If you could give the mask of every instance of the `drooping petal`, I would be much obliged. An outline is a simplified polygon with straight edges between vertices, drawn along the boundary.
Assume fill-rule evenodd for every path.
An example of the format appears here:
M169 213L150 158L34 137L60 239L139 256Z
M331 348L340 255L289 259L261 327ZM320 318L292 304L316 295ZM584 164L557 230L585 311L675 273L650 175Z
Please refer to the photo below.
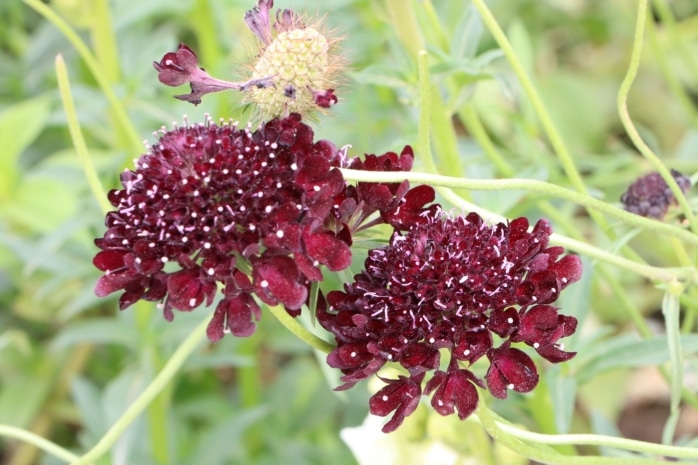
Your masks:
M513 390L517 392L524 393L529 392L534 389L538 382L539 377L535 365L528 355L518 349L509 347L508 342L499 348L491 349L488 353L488 358L490 361L490 366L486 375L487 385L492 395L498 398L503 399L507 397L507 390Z

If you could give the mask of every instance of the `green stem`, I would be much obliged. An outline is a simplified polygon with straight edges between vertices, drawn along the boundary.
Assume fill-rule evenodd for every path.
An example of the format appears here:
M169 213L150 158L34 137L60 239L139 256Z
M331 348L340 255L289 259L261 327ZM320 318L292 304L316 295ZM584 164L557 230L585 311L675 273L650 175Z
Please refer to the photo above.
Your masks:
M545 464L568 465L661 465L667 462L659 460L635 457L631 458L588 456L562 456L553 449L543 446L547 444L587 444L586 439L589 444L602 442L598 445L617 447L643 451L647 449L653 449L648 453L654 453L657 447L661 448L670 447L617 438L595 435L548 435L526 432L494 420L490 411L481 403L476 411L476 415L485 429L495 440L520 455ZM666 449L657 455L669 455L685 457L694 457L698 451L684 448L671 447L673 453L665 453ZM572 436L577 440L569 441ZM565 442L559 439L566 438Z
M152 401L148 406L146 413L147 422L147 426L149 433L149 445L154 461L161 465L167 465L172 463L172 457L170 456L169 437L170 432L168 427L167 414L170 409L173 389L172 385L168 384ZM148 349L148 355L152 366L159 370L163 364L156 345L154 345Z
M630 116L627 105L628 94L637 74L641 58L644 31L644 27L646 22L647 0L638 0L638 8L633 46L630 61L626 75L620 86L617 98L617 107L620 118L629 137L640 152L660 174L667 184L680 206L683 213L687 219L693 232L698 234L698 222L683 192L669 171L644 141L639 134Z
M588 445L610 447L659 456L694 459L698 457L698 449L664 445L623 438L592 434L559 434L551 435L532 432L522 430L502 421L498 418L484 406L479 406L476 412L477 416L484 427L490 432L491 428L500 434L505 433L511 437L537 444L556 445L572 444L577 445ZM590 457L575 457L581 461L567 461L570 457L564 457L558 461L551 462L543 461L547 463L572 464L576 463L641 464L663 464L667 462L641 458L623 459L616 457ZM605 460L596 462L592 459Z
M73 29L57 14L49 7L38 0L22 0L29 6L60 30L69 41L75 48L91 72L108 101L110 106L119 122L121 128L127 136L131 147L134 153L140 153L143 149L142 141L130 120L121 102L112 89L109 81L101 69L99 64L87 46Z
M311 347L324 353L329 354L336 347L313 334L300 324L296 319L289 315L283 307L278 305L276 306L268 306L269 309L279 322L284 326L292 333Z
M32 444L45 452L58 458L67 463L72 463L79 459L79 457L71 452L40 436L26 430L13 426L0 424L0 436L17 439Z
M104 215L112 209L112 205L108 202L106 192L103 186L90 157L88 151L81 129L72 97L67 70L61 54L56 57L55 63L58 86L66 116L68 126L76 153L87 179L91 190Z
M691 82L698 82L698 61L696 60L694 50L687 45L691 42L689 36L682 40L680 36L676 21L666 0L653 0L654 8L666 30L670 39L672 49L676 50L680 56L681 62L685 64L692 75Z
M519 80L534 109L549 140L558 157L567 176L575 189L581 193L586 193L587 190L581 176L573 162L572 157L532 82L509 41L489 9L482 0L472 0L473 5L477 8L485 24L506 57L515 74ZM590 216L596 221L607 234L612 234L606 221L597 212L589 211Z
M237 384L240 395L240 404L243 409L252 409L260 405L262 401L261 398L262 387L261 382L262 376L260 372L260 338L256 334L255 337L250 337L242 339L238 351L240 355L248 357L255 362L248 365L239 367L237 371L238 377ZM255 423L249 426L245 432L244 436L245 446L250 457L257 457L262 452L264 445L264 424Z
M485 154L494 165L498 172L507 177L512 177L515 173L514 169L510 167L506 160L500 153L495 146L488 134L478 115L472 102L467 102L458 112L458 116L466 127L473 138L483 150Z
M137 417L142 413L159 393L163 391L179 371L186 360L199 346L206 337L206 328L209 320L205 318L202 322L198 324L192 332L172 355L164 367L142 393L90 451L77 460L73 461L71 465L85 465L95 463L101 457L109 451L112 446Z
M639 275L654 281L665 282L670 282L676 279L698 282L698 273L694 268L686 267L679 268L671 267L667 267L661 268L634 262L625 258L612 254L605 250L593 246L585 242L576 240L557 234L551 234L550 239L551 243L565 247L565 248L609 264L632 271Z
M417 56L420 51L424 49L424 42L419 25L416 18L412 7L405 4L405 0L387 0L385 1L391 20L391 24L395 27L397 36L405 47L411 56Z
M419 114L418 137L417 146L420 157L427 172L437 173L431 150L430 136L431 120L431 86L428 68L428 55L426 51L420 50L417 55L419 82L419 93L418 91L420 113Z
M649 41L653 52L653 57L656 61L660 71L663 77L670 89L688 117L692 126L698 129L698 113L690 97L676 75L671 68L664 50L663 51L660 45L657 32L657 27L652 19L648 17L647 22L647 29Z
M520 190L543 193L550 196L571 201L575 203L608 215L618 219L630 225L658 233L679 238L687 243L698 246L698 236L675 226L627 212L588 195L572 191L543 181L523 179L510 179L488 180L465 179L432 174L409 172L373 172L357 170L341 169L345 180L369 182L400 182L406 179L415 184L426 184L461 189L494 191L513 190Z
M93 0L91 3L92 8L90 20L91 37L96 59L104 73L106 79L112 83L118 82L120 78L120 62L115 38L114 37L113 28L108 0Z

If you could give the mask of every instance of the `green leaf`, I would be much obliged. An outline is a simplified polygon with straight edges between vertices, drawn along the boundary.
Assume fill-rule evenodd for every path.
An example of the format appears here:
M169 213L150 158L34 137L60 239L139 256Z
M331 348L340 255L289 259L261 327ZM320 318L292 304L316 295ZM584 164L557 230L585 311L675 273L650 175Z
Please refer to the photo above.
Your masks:
M82 430L80 441L85 447L90 447L99 440L106 431L108 427L108 423L101 405L101 397L98 387L92 382L80 376L73 379L71 386L71 396L79 411L82 415Z
M26 179L18 187L12 201L0 205L0 215L6 216L12 222L39 233L53 231L75 214L75 210L79 193L75 191L74 186L64 184L57 180L40 177L31 177L30 179Z
M37 414L51 390L51 382L37 381L37 373L17 373L10 376L3 376L2 388L0 390L0 423L21 427L28 427L33 419Z
M269 407L262 406L243 411L231 418L217 424L208 430L201 440L186 463L193 465L205 464L210 465L222 465L230 463L242 463L238 460L244 458L245 450L244 433L251 426L258 422L269 414ZM239 459L231 461L231 458Z
M681 340L679 318L679 312L680 308L679 297L681 291L680 287L677 289L670 285L664 295L662 302L662 311L666 328L667 350L669 355L670 365L670 379L671 395L670 416L665 425L661 441L665 444L672 444L673 439L680 412L679 408L681 399L681 392L683 384L683 361L681 357Z
M556 430L560 433L567 434L570 430L574 413L575 401L577 390L577 381L574 377L566 376L560 366L556 365L546 373L548 381L548 389L552 400L555 424Z
M657 336L650 339L640 340L638 335L625 334L599 343L588 349L594 354L590 355L581 350L577 358L568 362L576 372L575 376L581 385L601 372L613 369L644 366L661 364L669 360L668 342L666 336ZM698 334L690 334L681 336L681 344L683 348L683 355L698 352Z
M46 95L18 103L10 107L0 114L0 147L2 147L2 156L0 156L0 202L7 201L17 182L19 175L18 159L22 153L38 136L45 126L51 109L48 98Z
M456 27L451 42L451 56L457 59L464 58L470 59L474 57L478 47L483 30L483 25L481 17L472 5L468 5L467 7L462 9L462 14Z

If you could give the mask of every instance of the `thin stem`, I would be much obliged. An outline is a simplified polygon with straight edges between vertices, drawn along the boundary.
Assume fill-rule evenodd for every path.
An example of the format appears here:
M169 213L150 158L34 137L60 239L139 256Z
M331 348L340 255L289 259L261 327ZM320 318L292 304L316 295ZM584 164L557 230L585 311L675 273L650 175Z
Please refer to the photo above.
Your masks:
M77 460L73 461L71 465L85 465L97 462L99 458L106 454L122 434L131 424L148 406L158 394L166 388L169 382L173 379L187 359L199 346L206 337L206 328L209 320L205 318L202 322L198 324L192 332L172 355L161 371L141 394L91 450Z
M652 19L648 17L647 22L647 28L648 36L651 47L653 53L653 57L656 62L663 77L674 96L683 108L690 121L691 125L698 129L698 113L690 97L676 75L671 69L668 58L665 53L661 48L658 37L656 25Z
M483 150L485 154L494 165L498 172L507 177L513 176L515 172L513 168L507 163L505 159L496 148L488 134L478 115L472 102L468 102L467 104L463 105L458 112L458 116L466 127L473 138Z
M573 162L572 157L532 82L509 41L489 9L485 4L484 0L472 0L473 5L477 8L485 24L506 57L509 63L520 82L533 107L550 142L557 155L568 178L577 191L583 193L587 191L581 176ZM612 234L606 221L594 211L588 211L593 220L608 234Z
M92 6L90 22L92 42L96 58L108 81L112 83L118 82L120 78L120 61L111 18L111 14L108 0L93 0L91 4Z
M668 34L671 43L671 47L677 51L682 62L687 66L690 73L692 82L698 82L698 61L696 60L694 51L687 45L691 42L689 36L682 40L680 36L676 21L672 13L671 9L666 0L653 0L654 8Z
M420 111L419 115L418 136L417 146L420 157L427 171L434 173L438 172L434 163L430 144L431 110L431 86L428 67L428 56L426 51L420 50L417 56L419 80L419 107Z
M553 449L545 446L545 444L572 444L576 442L545 442L537 439L569 437L574 435L546 435L522 431L494 420L493 415L481 401L476 411L476 415L482 425L495 441L524 457L548 464L565 465L662 465L664 461L636 457L630 458L587 456L571 456L561 455ZM610 440L618 439L589 434L595 439L602 438ZM681 449L683 453L686 449Z
M560 434L550 435L526 431L491 417L496 416L491 412L483 412L487 407L477 409L478 417L484 425L487 421L498 429L516 438L540 444L557 445L569 444L580 445L589 445L610 447L660 456L664 456L680 458L698 458L698 449L664 445L629 439L593 434ZM643 463L638 461L629 463ZM667 463L663 461L657 463Z
M81 129L72 97L67 70L62 55L58 54L55 60L56 73L59 90L66 115L67 123L76 153L81 164L89 185L94 197L98 203L103 214L109 212L112 208L107 199L107 195L90 157L88 151Z
M633 46L630 61L626 75L620 86L617 98L617 108L622 123L629 137L640 152L652 165L655 170L661 175L679 204L683 213L687 219L693 232L698 234L698 222L684 194L678 184L669 171L644 141L641 137L630 116L627 105L628 94L638 72L642 52L644 28L646 22L647 0L638 0L638 8Z
M371 182L400 182L406 179L415 184L426 184L461 189L494 191L509 190L520 190L543 193L550 196L565 199L616 218L630 225L678 238L687 243L698 246L698 236L675 226L627 212L588 195L563 188L559 186L541 181L524 179L510 179L488 180L465 179L432 174L408 172L373 172L357 170L341 169L345 180Z
M336 347L313 334L299 323L296 319L289 315L283 307L278 305L276 306L268 306L269 309L279 322L284 326L292 333L311 347L324 353L329 354Z
M71 463L79 459L79 457L71 452L42 437L31 432L14 426L0 424L0 436L17 439L32 444L45 452L58 458L67 463Z
M108 101L122 129L128 137L130 146L135 153L139 153L143 148L142 141L130 120L121 102L112 89L108 79L104 74L97 61L87 46L73 29L57 14L48 6L42 3L38 0L22 0L29 6L60 30L64 35L72 44L89 69Z
M405 4L405 0L384 0L390 16L391 24L395 27L397 36L403 44L411 56L417 56L424 47L424 41L413 8Z
M550 239L551 243L558 245L595 259L626 269L630 270L653 281L670 282L680 277L685 280L696 281L698 278L698 274L695 269L688 267L677 268L671 267L661 268L637 263L627 259L612 254L602 249L593 246L585 242L576 240L557 234L551 234Z

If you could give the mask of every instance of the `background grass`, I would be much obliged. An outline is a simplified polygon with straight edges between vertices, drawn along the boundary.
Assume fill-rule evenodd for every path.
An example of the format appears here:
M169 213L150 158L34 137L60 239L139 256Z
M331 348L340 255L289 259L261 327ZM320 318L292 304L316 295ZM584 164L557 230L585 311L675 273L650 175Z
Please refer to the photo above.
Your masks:
M203 308L167 323L151 304L141 304L119 313L113 299L98 300L92 292L99 273L92 265L93 239L103 234L103 213L90 190L73 147L57 87L54 63L60 53L67 66L77 114L90 154L107 189L118 187L118 174L144 151L141 140L155 141L152 132L187 115L190 122L203 121L205 115L246 121L249 114L233 93L208 95L198 108L170 97L180 91L160 85L151 63L183 42L192 46L209 74L226 79L246 78L244 62L252 53L252 36L242 19L252 0L94 0L56 0L49 4L90 48L101 75L119 103L110 102L93 71L60 29L19 0L0 1L0 423L23 427L77 452L90 448L135 398L194 326L211 311ZM516 76L469 2L403 2L360 0L277 0L277 6L323 17L345 39L341 46L351 65L337 106L314 126L317 137L352 146L351 154L397 152L406 144L416 144L419 120L416 46L424 45L429 52L433 92L431 130L437 171L443 174L479 179L515 177L544 180L565 187L573 186ZM230 337L200 350L99 464L294 464L357 463L339 437L340 428L360 424L367 412L368 391L361 385L339 398L331 391L322 360L278 324L267 311L255 336L243 341ZM557 0L496 0L488 3L545 104L590 194L613 205L631 181L652 168L627 138L616 109L616 94L629 64L637 5L633 2ZM663 333L661 316L663 291L638 274L585 259L586 275L558 303L584 325L568 345L580 355L565 367L549 367L539 388L530 396L514 396L494 406L501 415L534 431L615 433L632 409L633 385L658 386L652 401L661 407L648 423L662 426L669 410L668 391L660 377L655 385L641 367L662 365L669 357L665 339L639 337L644 327L630 316L633 312L657 334ZM698 169L698 6L693 0L655 1L648 24L641 67L629 99L629 111L643 138L667 166L694 176ZM481 207L506 216L552 217L556 230L606 250L659 267L695 266L695 250L686 250L676 240L636 231L611 218L605 231L576 204L520 191L462 193ZM400 440L428 441L438 437L461 455L496 460L484 447L471 427L423 414L413 420ZM693 334L698 295L691 289L682 295L683 365L688 390L695 392L696 344ZM1 441L0 462L14 465L58 463L24 443ZM685 415L676 439L689 442L698 432L698 426ZM417 154L415 171L429 167ZM676 213L666 221L679 223Z

